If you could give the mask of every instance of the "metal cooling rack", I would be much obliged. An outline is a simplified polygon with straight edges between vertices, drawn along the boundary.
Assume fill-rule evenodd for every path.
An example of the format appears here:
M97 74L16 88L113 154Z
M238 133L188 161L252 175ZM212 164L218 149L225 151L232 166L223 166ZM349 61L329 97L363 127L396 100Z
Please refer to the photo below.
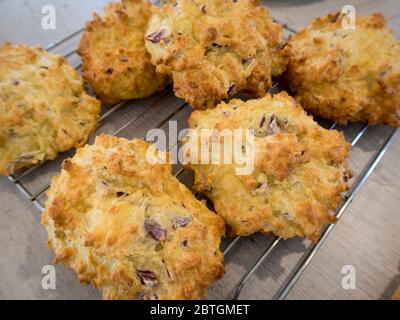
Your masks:
M398 129L392 129L387 135L381 147L377 149L375 153L363 169L360 174L355 177L353 183L348 192L344 196L335 214L338 219L343 215L349 205L359 192L391 144L394 140L398 133ZM289 276L284 285L275 293L275 298L280 300L285 299L291 290L304 272L335 226L335 224L331 224L324 229L318 242L310 246L305 253ZM40 200L48 189L50 184L49 181L34 191L28 189L22 180L36 174L45 163L41 163L31 168L8 177L8 178L24 196L26 196L41 213L44 208L44 199ZM278 244L284 241L279 237L273 237L271 242L258 257L255 257L254 264L250 267L236 284L231 294L224 298L233 299L239 299L242 290L261 265L271 254ZM153 103L149 105L136 115L130 118L112 134L117 135L140 119L151 110L153 105L170 94L170 90L161 94ZM126 101L111 107L101 116L98 127L102 126L105 122L110 121L111 115L130 102ZM83 30L83 28L75 32L60 40L50 44L46 49L50 51L55 49L81 34ZM189 106L183 102L154 127L160 128L175 116ZM222 250L225 256L233 251L237 245L241 237L236 237L223 246ZM358 131L353 138L351 142L353 147L358 144L369 128L365 123ZM278 21L285 29L285 33L294 33L295 31L287 26L286 24ZM63 55L67 58L77 54L76 48ZM181 168L175 171L175 176L178 177L185 171ZM72 64L77 71L81 68L81 62ZM327 127L332 130L337 127L336 123L330 123ZM276 89L278 83L275 83L272 89Z

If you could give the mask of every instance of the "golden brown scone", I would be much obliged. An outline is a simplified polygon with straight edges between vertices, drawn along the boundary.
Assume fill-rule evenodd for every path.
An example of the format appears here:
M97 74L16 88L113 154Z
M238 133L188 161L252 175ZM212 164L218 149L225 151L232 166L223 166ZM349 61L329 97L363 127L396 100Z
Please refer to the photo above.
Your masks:
M147 0L123 0L118 3L110 3L106 9L103 18L95 14L93 20L87 23L78 51L82 58L83 63L82 67L84 79L88 82L98 97L106 104L114 104L122 100L136 99L146 97L165 88L169 82L169 77L164 75L156 74L155 67L151 64L149 55L145 48L144 37L146 26L151 15L152 6Z
M295 35L290 37L286 50L290 58L286 77L291 89L297 93L297 99L305 109L315 114L342 124L350 122L367 121L371 124L382 123L396 127L400 126L400 44L386 26L386 21L383 15L378 13L368 16L356 16L356 30L345 30L342 26L343 15L336 13L315 20L304 30Z
M222 100L230 97L237 92L245 93L259 97L264 95L266 90L272 86L271 76L280 75L285 70L286 60L280 49L282 44L282 27L273 21L267 9L260 6L258 0L240 0L236 1L216 0L177 0L170 1L155 13L150 20L146 35L146 46L150 53L153 64L157 66L157 71L161 73L172 74L175 93L195 108L202 109L214 106Z
M48 231L49 243L56 253L55 262L63 262L76 271L80 281L90 283L103 290L103 298L108 299L197 299L202 298L207 287L224 274L223 256L219 249L220 240L224 233L224 222L219 216L208 210L205 204L195 199L191 192L171 174L171 166L159 164L151 165L146 161L146 152L150 145L139 139L130 141L105 135L96 138L95 144L79 149L74 157L65 161L60 175L52 180L42 221Z
M323 225L335 221L332 210L337 207L341 195L348 187L347 181L350 175L346 160L350 147L340 132L327 130L319 126L286 92L274 96L268 95L263 98L245 102L235 99L228 104L222 103L214 109L193 112L189 120L189 126L198 133L203 128L220 130L228 129L254 129L254 169L250 175L237 175L235 170L237 163L212 165L191 163L187 166L195 172L195 190L203 193L213 201L217 213L223 217L234 235L249 235L258 231L275 233L285 239L296 236L305 236L314 241L318 239ZM188 147L185 151L189 159L194 154ZM220 150L225 150L221 144Z
M52 54L41 48L6 43L0 46L0 175L9 175L20 169L31 166L45 160L54 159L58 153L84 144L91 132L95 129L100 110L100 102L85 93L82 80L75 71L62 56Z

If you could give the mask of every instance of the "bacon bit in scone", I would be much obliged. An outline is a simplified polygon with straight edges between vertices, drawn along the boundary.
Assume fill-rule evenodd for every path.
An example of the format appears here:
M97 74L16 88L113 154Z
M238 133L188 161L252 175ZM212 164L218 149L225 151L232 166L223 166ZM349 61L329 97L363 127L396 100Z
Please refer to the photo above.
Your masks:
M286 47L287 43L288 42L282 42L278 44L277 48L280 50L284 49Z
M20 84L19 80L15 80L13 83L14 86L18 86Z
M233 96L235 93L236 95L236 86L233 82L232 85L231 83L228 89L227 94L229 98Z
M282 215L285 219L289 220L293 220L293 215L289 212L284 212Z
M261 119L259 127L262 128L264 124L266 119L265 114Z
M137 270L136 273L140 278L142 284L150 288L153 288L157 286L157 278L155 274L151 271L145 270Z
M106 74L108 75L112 75L114 70L112 69L114 68L110 68L106 70Z
M277 117L275 115L271 115L271 116L268 127L269 134L274 134L279 133L281 132L281 128L279 126L277 121Z
M125 192L119 191L116 193L116 195L118 198L123 197L129 196L129 194Z
M171 274L170 273L167 265L164 259L162 259L162 261L165 267L166 271L167 274L169 278L171 278Z
M201 11L205 14L206 14L206 6L204 3L201 7Z
M209 185L205 185L207 184L203 185L203 192L209 192L213 190L213 187Z
M193 219L192 216L185 216L181 217L175 217L173 220L173 228L176 229L180 227L185 227L192 222Z
M137 295L137 300L144 300L145 294L144 292L138 292Z
M274 115L272 114L269 119L268 122L265 116L262 117L259 124L259 128L256 132L258 137L263 137L274 134L279 133L282 131L278 123L279 122L278 118Z
M280 128L284 128L288 125L289 121L286 119L277 119L277 122Z
M350 170L347 170L347 171L343 173L343 180L344 182L348 182L349 180L352 176L352 174Z
M266 192L268 185L267 183L260 183L254 191L255 194L262 194Z
M222 45L221 45L217 43L213 42L212 45L212 47L217 48L222 48Z
M250 64L253 60L254 62L254 58L243 58L241 62L245 65L246 64Z
M165 240L167 233L168 232L164 229L157 223L151 220L147 219L145 221L145 230L153 239L157 241L161 241Z
M184 240L181 242L181 246L185 248L186 248L188 244L188 240Z
M159 31L157 31L145 36L145 39L150 41L154 43L158 43L164 38L167 33L167 31L166 29L162 29Z

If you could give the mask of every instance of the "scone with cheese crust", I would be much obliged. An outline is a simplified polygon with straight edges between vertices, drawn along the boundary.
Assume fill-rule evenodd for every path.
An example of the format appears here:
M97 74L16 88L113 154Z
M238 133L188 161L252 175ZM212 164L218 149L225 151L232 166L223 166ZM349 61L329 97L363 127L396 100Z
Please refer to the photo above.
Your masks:
M80 281L92 284L102 290L104 299L198 299L203 297L207 287L224 274L223 257L219 249L220 241L224 233L224 222L219 216L208 210L205 204L195 199L191 192L172 175L170 165L160 164L151 165L145 157L150 144L137 139L131 141L106 135L97 136L94 145L88 145L78 150L76 156L63 162L62 173L52 180L42 221L48 231L49 243L56 253L55 262L63 262L77 272Z
M50 53L40 47L31 47L6 43L0 46L0 175L10 175L21 169L29 167L42 161L54 159L58 153L84 144L96 126L100 111L100 102L85 93L82 80L76 72L62 56Z
M162 8L157 10L150 20L146 35L146 46L151 55L151 59L158 72L172 75L175 94L196 108L201 109L212 107L238 92L260 97L264 95L266 90L272 86L272 76L278 76L285 70L286 60L281 50L282 42L282 27L273 21L269 14L268 10L260 5L258 0L240 0L236 1L216 0L177 0L168 2Z
M103 17L95 14L93 20L87 23L78 51L82 58L83 77L90 85L101 101L107 104L114 104L120 101L146 97L165 88L170 82L168 76L157 74L155 68L150 61L150 54L145 50L144 39L145 29L152 12L152 4L146 0L122 0L121 2L108 4Z
M396 127L400 127L400 41L396 40L393 34L386 26L386 20L383 15L377 13L370 16L357 16L355 29L346 29L341 25L345 17L338 13L315 19L305 30L291 36L285 49L289 56L289 63L286 78L292 90L296 92L298 100L306 110L322 117L344 124L351 122L365 121L372 125L382 123Z
M305 236L314 241L318 240L323 225L336 221L333 214L341 198L341 193L347 190L350 173L346 161L350 147L340 132L334 130L330 131L321 127L286 93L279 94L245 102L235 99L227 103L222 103L214 109L193 112L189 120L189 127L195 130L189 135L185 145L184 153L190 162L187 166L195 172L195 190L204 194L213 202L216 212L224 218L233 235L249 235L258 231L266 233L271 232L285 239L297 236ZM216 133L236 129L253 129L254 169L246 175L240 175L236 170L239 166L235 157L230 165L229 162L214 164L195 164L192 149L189 142L192 137L200 134L202 129L213 129ZM211 153L212 143L208 140L204 140L200 143ZM224 139L219 139L221 153L225 151ZM212 133L214 138L219 134Z

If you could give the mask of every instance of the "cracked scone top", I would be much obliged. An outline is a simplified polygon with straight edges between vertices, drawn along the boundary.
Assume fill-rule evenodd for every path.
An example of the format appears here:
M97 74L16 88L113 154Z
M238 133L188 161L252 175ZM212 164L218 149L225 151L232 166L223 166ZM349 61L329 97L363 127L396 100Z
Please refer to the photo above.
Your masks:
M95 14L93 20L87 23L80 45L79 52L82 58L83 63L82 67L84 79L88 82L98 97L105 103L114 104L122 100L126 100L146 97L165 88L169 82L169 76L157 74L155 68L150 61L150 56L144 46L144 37L146 26L151 15L152 6L148 0L123 0L118 3L110 3L105 10L103 18Z
M223 256L219 249L220 240L224 233L224 222L219 216L208 210L205 204L195 199L192 193L171 174L171 166L163 164L150 165L146 158L146 153L150 145L139 139L129 140L103 135L96 138L95 144L79 149L74 157L64 162L61 174L53 179L42 219L49 236L49 244L56 253L55 262L63 262L76 271L80 281L90 283L103 290L103 297L107 299L196 299L203 298L206 287L223 275Z
M277 76L284 72L286 61L280 49L282 44L282 27L273 21L266 8L261 7L258 0L241 0L237 1L215 0L177 0L169 2L155 12L150 20L146 35L146 46L151 55L152 62L160 73L172 74L175 94L196 108L201 109L213 107L222 100L230 97L237 92L245 93L255 96L263 96L265 92L272 84L271 76Z
M58 153L84 144L90 134L95 128L100 111L100 102L85 93L82 80L76 72L62 56L52 54L41 48L6 43L0 47L0 175L9 175L23 168L31 166L41 161L54 159Z
M400 43L386 26L386 21L383 15L377 14L356 17L356 28L347 30L342 27L343 16L338 13L315 19L307 28L295 35L290 37L286 50L290 58L286 77L291 89L297 93L297 99L306 110L323 117L344 124L350 122L367 121L371 124L383 123L396 127L400 126Z
M214 129L220 132L226 129L254 129L254 170L249 175L236 175L237 161L230 164L192 164L187 166L195 172L195 190L203 193L213 202L216 212L224 218L232 234L241 235L248 235L258 231L271 232L285 239L296 236L305 236L314 241L318 239L323 225L335 221L332 210L336 208L340 200L341 194L348 189L347 181L350 175L346 160L350 147L340 132L322 128L285 92L272 96L268 94L263 98L245 102L235 99L228 104L222 103L214 109L193 112L189 120L189 126L199 134L201 129ZM193 153L190 147L185 150L189 160ZM225 150L222 144L219 150ZM206 149L210 150L211 142Z

